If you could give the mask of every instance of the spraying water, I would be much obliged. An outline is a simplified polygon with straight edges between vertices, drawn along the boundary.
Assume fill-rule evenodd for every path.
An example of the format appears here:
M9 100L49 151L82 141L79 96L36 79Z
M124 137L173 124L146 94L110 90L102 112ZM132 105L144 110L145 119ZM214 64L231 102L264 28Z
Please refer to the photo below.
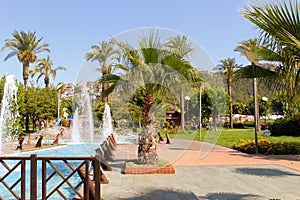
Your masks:
M76 143L81 142L93 142L94 140L94 123L90 97L89 91L87 86L85 82L79 84L79 86L81 90L80 94L77 97L77 107L74 114L72 132L71 137L71 141Z
M4 87L2 100L2 104L0 118L0 155L3 151L2 150L2 145L12 140L12 136L18 133L18 129L16 124L17 116L18 118L17 105L17 93L18 89L16 85L16 81L14 75L10 75L6 77L6 81Z
M79 132L80 128L79 127L78 110L78 109L77 107L74 113L73 119L73 123L71 137L71 141L74 143L79 143L81 140Z
M112 121L111 116L110 107L106 102L105 107L102 119L102 127L103 125L101 143L107 139L113 132Z

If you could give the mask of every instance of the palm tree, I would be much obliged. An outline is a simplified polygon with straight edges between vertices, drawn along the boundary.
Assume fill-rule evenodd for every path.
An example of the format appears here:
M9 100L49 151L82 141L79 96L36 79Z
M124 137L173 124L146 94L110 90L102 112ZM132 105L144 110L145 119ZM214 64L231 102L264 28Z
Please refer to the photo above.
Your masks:
M179 59L183 60L188 58L188 56L194 49L191 44L192 43L188 43L187 38L186 36L178 36L180 35L176 36L168 38L168 39L165 45L167 47L168 51L172 52L174 54L179 57ZM181 91L180 99L181 111L181 129L184 130L185 121L185 117L184 110L185 112L184 98L183 91Z
M97 45L93 45L91 48L91 52L86 53L84 57L88 61L95 61L95 60L99 62L100 68L95 69L97 70L101 70L102 76L103 77L113 73L114 72L116 68L113 68L116 66L114 62L119 60L119 51L117 51L114 47L114 43L111 39L110 41L103 41ZM102 87L102 92L106 90L109 87L105 84L103 84ZM102 100L105 102L109 101L108 100L108 96Z
M47 48L49 44L41 44L42 36L40 39L36 39L36 36L34 31L33 33L29 31L27 33L22 31L20 32L15 31L12 33L13 39L9 39L5 40L5 44L0 51L4 51L10 48L11 52L5 57L5 61L10 58L16 55L17 55L18 59L23 65L23 78L25 90L27 90L28 81L29 75L29 64L35 62L37 57L37 54L44 51L49 52L51 51Z
M225 78L226 80L227 87L229 99L230 120L230 127L233 128L233 116L232 99L232 95L231 84L234 79L235 75L235 70L240 68L242 66L235 63L235 59L233 58L229 58L220 61L221 64L218 65L213 69L218 70L219 70Z
M251 65L244 69L240 69L238 73L240 77L245 77L243 76L248 74L247 73L243 73L243 70L250 68L250 70L255 70L257 65L258 65L258 55L256 54L255 53L258 48L259 48L260 44L260 40L258 39L249 39L249 40L238 43L237 47L233 50L240 52L242 56L246 56L246 57L251 63ZM260 130L260 122L258 100L258 94L257 75L256 73L252 73L248 78L252 78L253 80L253 90L255 113L255 122L256 126L255 128L256 130Z
M134 49L127 44L116 41L116 43L126 58L124 64L127 68L126 74L118 76L116 75L106 76L103 81L112 81L114 78L117 84L112 84L108 90L113 91L110 88L116 89L121 88L124 94L133 94L130 91L142 90L143 99L144 99L142 106L142 131L139 135L138 158L139 162L144 163L156 163L158 158L156 145L154 140L155 130L155 100L162 94L167 95L173 92L173 94L177 92L179 95L179 89L186 86L181 79L187 80L183 76L193 76L196 81L198 73L192 73L195 71L191 65L187 61L183 61L180 57L163 49L157 34L152 33L147 37L142 38L139 44L139 49ZM182 75L181 72L186 71ZM183 90L188 92L188 89Z
M299 31L300 21L299 7L300 7L299 1L295 0L288 1L276 2L271 1L268 3L249 4L249 8L244 7L241 11L242 16L243 16L250 21L255 24L258 29L259 27L261 39L266 43L270 45L273 50L277 49L286 51L293 55L295 59L299 61L300 55L300 35Z
M44 76L44 79L45 87L49 88L50 86L50 77L51 75L53 79L55 79L57 70L67 70L67 68L60 66L54 69L52 69L53 63L49 56L46 57L48 58L45 58L37 60L38 65L36 65L30 72L32 78L35 74L39 74L39 75L36 82L38 82L41 77Z
M276 76L274 76L275 81L270 81L274 87L272 88L278 88L281 90L288 91L289 98L288 99L289 103L288 104L287 113L292 117L294 108L298 104L294 101L299 98L300 84L299 80L300 72L300 37L299 28L300 24L299 3L297 0L293 0L286 2L284 1L279 3L273 2L257 4L250 4L249 8L245 8L240 12L244 17L256 25L260 32L260 37L263 42L264 40L265 47L260 49L257 53L261 60L273 62L277 64Z

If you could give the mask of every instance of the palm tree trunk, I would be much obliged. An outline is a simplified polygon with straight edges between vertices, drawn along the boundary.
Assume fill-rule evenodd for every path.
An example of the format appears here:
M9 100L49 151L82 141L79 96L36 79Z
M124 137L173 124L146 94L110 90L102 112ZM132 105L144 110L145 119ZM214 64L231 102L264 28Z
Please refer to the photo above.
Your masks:
M44 84L45 82L45 87L48 88L50 87L50 80L49 76L45 75Z
M27 89L29 74L29 62L27 61L26 60L23 64L23 77L24 87L26 91Z
M27 85L28 85L29 69L29 61L27 61L23 63L23 76L24 86L26 94L25 98L25 102L27 102L28 98ZM25 126L26 132L29 132L29 122L30 124L29 114L30 113L26 112L25 119Z
M229 109L230 111L229 116L230 120L229 118L230 122L230 128L233 128L233 111L232 102L232 98L231 83L230 85L231 81L229 77L227 83L228 88L229 102Z
M256 93L255 95L256 97L256 101L255 99L257 106L256 106L257 120L256 118L257 122L257 127L258 131L261 131L261 127L260 116L259 110L258 95L258 85L256 80L255 83L256 91L255 89Z
M185 106L184 103L184 97L182 89L180 92L180 98L181 112L181 124L180 122L181 126L181 129L184 130L185 126L185 121L184 106Z
M108 75L108 69L106 65L107 64L103 64L102 69L102 77L106 77L104 76ZM108 85L104 83L102 85L102 91L105 91L108 87ZM104 96L103 102L108 102L109 100L109 96L108 94L105 98Z
M155 121L154 111L153 107L154 103L154 95L147 92L144 96L144 101L142 109L143 116L142 123L142 131L139 137L138 155L138 159L139 163L146 164L156 164L157 160L158 160L157 147L154 137L155 131L154 125Z

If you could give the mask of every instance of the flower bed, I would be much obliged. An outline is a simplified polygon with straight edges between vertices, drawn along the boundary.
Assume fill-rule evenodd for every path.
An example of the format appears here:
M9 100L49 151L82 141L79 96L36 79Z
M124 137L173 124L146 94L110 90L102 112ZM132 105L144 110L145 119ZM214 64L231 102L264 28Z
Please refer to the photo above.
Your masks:
M292 143L282 142L274 142L267 140L259 140L258 143L259 153L261 154L270 155L274 155L293 154L299 154L300 152L300 146ZM233 145L233 149L246 153L253 154L257 153L256 152L255 142L247 140L248 141L242 140L241 139L238 143Z

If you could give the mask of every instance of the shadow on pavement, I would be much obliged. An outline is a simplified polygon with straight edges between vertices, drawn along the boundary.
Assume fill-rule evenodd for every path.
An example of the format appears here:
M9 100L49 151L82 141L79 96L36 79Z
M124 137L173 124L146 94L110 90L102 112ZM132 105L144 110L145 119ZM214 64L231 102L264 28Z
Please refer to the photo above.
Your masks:
M127 198L125 197L119 199L126 200L147 200L151 199L156 200L165 200L163 199L170 200L195 200L200 199L196 197L194 193L191 192L189 193L181 191L165 190L154 190L145 194L141 194L140 196L131 197Z
M219 193L210 193L204 196L199 197L198 199L203 200L248 200L262 198L261 196L250 194L245 194L229 193L225 193L221 192Z
M300 174L292 173L290 172L277 169L265 168L239 168L235 170L237 173L248 174L248 175L261 176L271 177L278 176L300 176Z

